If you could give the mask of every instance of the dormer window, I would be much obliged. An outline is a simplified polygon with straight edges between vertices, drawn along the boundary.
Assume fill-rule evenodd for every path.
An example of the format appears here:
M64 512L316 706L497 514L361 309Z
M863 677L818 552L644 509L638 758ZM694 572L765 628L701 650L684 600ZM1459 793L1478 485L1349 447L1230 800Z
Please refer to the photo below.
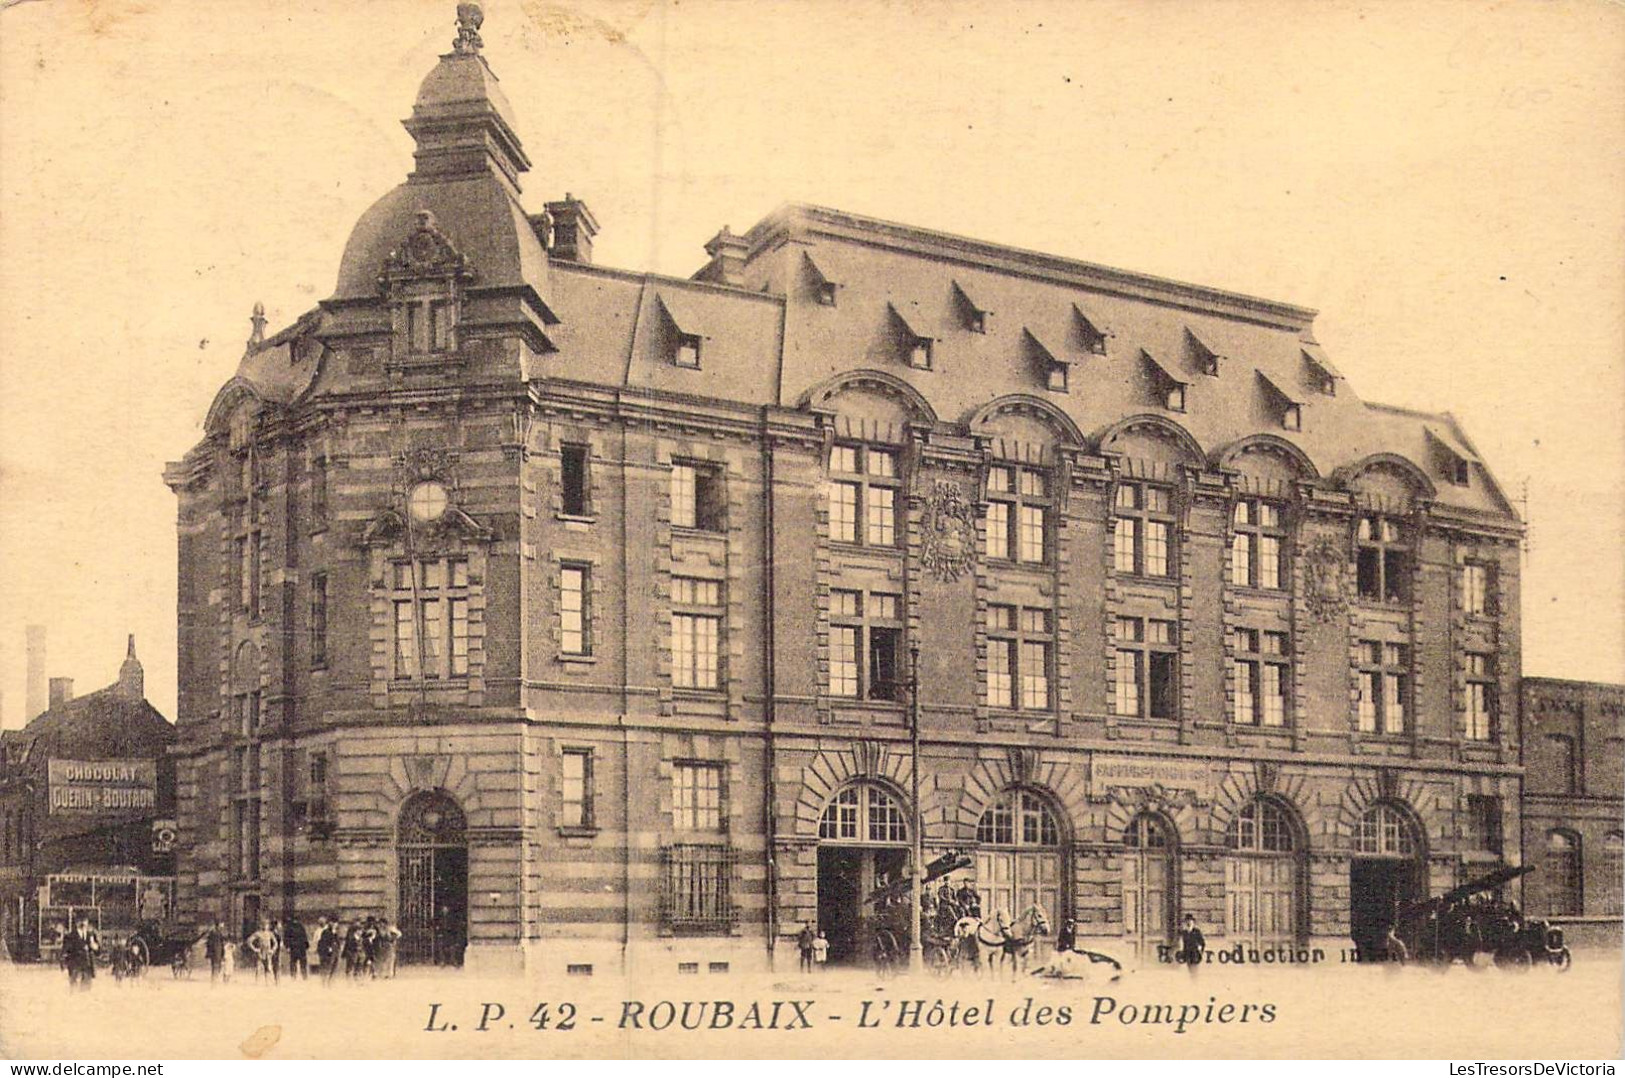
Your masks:
M679 314L682 309L680 302L664 294L656 297L664 329L664 344L667 361L677 367L696 370L700 369L704 336L697 331L699 323L689 313Z
M812 284L814 298L821 305L831 307L836 306L839 284L827 276L812 257L810 253L803 252L803 260Z
M1427 425L1425 429L1439 474L1454 486L1470 486L1472 464L1477 463L1476 455L1469 450L1446 429L1441 426Z
M688 334L680 334L676 340L673 362L675 366L693 369L699 369L701 365L701 339L698 335Z
M929 370L933 365L933 351L934 339L918 330L913 322L894 304L888 304L890 313L899 332L909 366L916 369Z
M966 289L957 281L953 281L952 286L954 298L964 320L966 328L972 332L985 335L988 330L988 323L992 312L982 307L971 297Z
M1194 332L1187 328L1186 332L1196 363L1197 369L1204 375L1215 377L1219 376L1221 363L1226 358L1211 348L1197 336Z
M1280 384L1266 375L1261 370L1255 372L1271 405L1275 408L1283 429L1291 431L1301 431L1303 427L1303 402L1294 398Z
M1188 383L1177 377L1166 367L1148 352L1142 349L1142 355L1147 367L1155 391L1162 406L1170 411L1182 413L1186 411Z
M391 365L413 367L441 364L455 358L457 349L458 302L462 287L472 274L464 258L436 226L432 213L424 211L418 214L417 226L387 258L380 279L391 305L393 338Z
M1300 351L1309 376L1307 383L1325 396L1336 396L1337 382L1343 378L1317 345L1305 344Z
M1082 307L1075 303L1073 309L1078 330L1086 350L1092 354L1103 356L1107 354L1107 341L1115 335L1110 328L1096 316L1085 311Z
M1069 387L1069 369L1071 365L1070 358L1057 353L1051 349L1029 328L1024 328L1022 333L1031 359L1036 362L1042 373L1048 389L1055 392L1067 392Z
M454 324L453 305L449 299L430 299L408 303L405 308L407 323L406 333L413 355L422 355L447 352L452 346L452 332Z

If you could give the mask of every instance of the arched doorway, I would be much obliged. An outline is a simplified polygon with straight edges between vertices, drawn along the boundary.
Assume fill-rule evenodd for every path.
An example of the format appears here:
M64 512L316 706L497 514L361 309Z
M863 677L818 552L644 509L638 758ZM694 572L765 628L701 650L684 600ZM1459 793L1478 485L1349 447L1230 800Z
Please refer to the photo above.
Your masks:
M866 963L873 960L875 931L886 910L873 900L877 890L906 878L909 868L909 837L905 814L898 800L889 791L873 783L856 783L843 788L829 801L820 819L817 875L818 927L827 938L829 963Z
M407 962L432 962L438 965L460 965L467 938L468 912L468 858L464 813L452 798L439 791L414 794L402 808L398 828L399 925L402 935L399 946L400 959Z
M1125 941L1139 955L1148 957L1172 938L1174 914L1174 831L1166 818L1157 813L1141 812L1125 828L1122 876L1122 907Z
M1420 900L1424 892L1424 851L1419 830L1406 810L1392 802L1377 802L1367 807L1358 822L1354 837L1354 854L1350 868L1350 937L1361 952L1380 953L1389 928L1394 925L1404 904Z
M1268 946L1291 945L1297 943L1302 852L1293 819L1284 807L1269 799L1257 799L1245 806L1231 821L1226 839L1230 854L1226 861L1226 926L1229 939Z
M1053 931L1059 927L1062 914L1063 849L1058 818L1045 798L1030 790L1011 789L985 810L977 826L976 883L984 918L994 918L1002 910L1013 924L1036 904Z

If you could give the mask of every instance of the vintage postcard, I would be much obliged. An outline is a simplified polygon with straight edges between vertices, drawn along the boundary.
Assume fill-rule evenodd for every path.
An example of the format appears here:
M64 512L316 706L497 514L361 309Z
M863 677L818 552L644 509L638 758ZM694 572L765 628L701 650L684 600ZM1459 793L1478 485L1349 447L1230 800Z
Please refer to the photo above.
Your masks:
M629 0L11 0L0 8L0 1046L8 1060L768 1057L1616 1059L1621 1051L1621 898L1625 768L1625 8L1598 0L1156 3Z

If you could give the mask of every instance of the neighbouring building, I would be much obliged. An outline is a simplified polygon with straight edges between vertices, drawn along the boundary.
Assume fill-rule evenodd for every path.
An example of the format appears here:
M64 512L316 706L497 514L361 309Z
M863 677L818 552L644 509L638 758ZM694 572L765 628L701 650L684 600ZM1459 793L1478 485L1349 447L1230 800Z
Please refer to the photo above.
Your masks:
M835 961L865 961L884 917L870 896L906 873L914 824L910 654L918 648L920 834L927 860L960 850L985 908L1077 920L1079 937L1151 950L1191 911L1216 942L1337 946L1380 939L1397 905L1520 860L1519 518L1456 420L1364 401L1314 338L1312 310L807 205L785 206L740 235L721 228L691 280L595 265L596 217L575 196L523 207L521 125L483 54L476 6L462 4L456 45L425 78L406 126L417 143L415 169L355 224L330 298L273 336L257 310L247 353L208 411L203 440L165 473L179 500L179 879L186 918L375 913L400 921L406 958L565 970L721 971L786 955L804 923L824 929Z
M1618 945L1621 938L1625 827L1625 686L1528 677L1522 683L1522 714L1525 779L1522 813L1523 845L1528 863L1537 869L1524 880L1525 911L1530 916L1547 918L1563 926L1570 943Z
M144 922L168 923L174 911L174 765L167 755L176 730L144 697L144 674L132 635L116 683L75 698L71 678L50 678L47 708L20 730L0 732L0 937L12 956L49 955L64 926L81 914L114 939Z

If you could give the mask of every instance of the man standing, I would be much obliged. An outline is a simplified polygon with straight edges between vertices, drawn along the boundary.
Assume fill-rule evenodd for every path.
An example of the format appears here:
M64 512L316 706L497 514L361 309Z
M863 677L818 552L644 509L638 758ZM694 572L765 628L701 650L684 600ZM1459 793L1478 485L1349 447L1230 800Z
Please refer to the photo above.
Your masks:
M1187 964L1189 972L1194 976L1204 959L1205 947L1205 938L1197 925L1193 914L1186 913L1183 920L1183 927L1180 932L1180 947L1176 956L1177 960Z
M798 936L799 964L799 971L809 973L813 971L813 957L815 933L810 923L805 923Z
M95 955L100 949L99 936L90 928L88 918L80 917L74 930L64 938L62 946L62 961L68 973L70 988L88 990L95 973Z
M316 947L322 981L330 986L337 971L341 948L340 926L337 921L331 921L324 914L317 935Z
M309 948L309 937L303 922L295 916L286 921L282 941L287 953L290 978L308 979L308 969L307 956Z
M228 940L224 923L218 920L204 933L201 939L210 968L211 984L220 980Z
M248 941L248 948L256 958L256 980L262 975L268 975L273 984L277 983L276 957L279 947L278 939L271 929L269 922L262 919L259 929L251 935Z

